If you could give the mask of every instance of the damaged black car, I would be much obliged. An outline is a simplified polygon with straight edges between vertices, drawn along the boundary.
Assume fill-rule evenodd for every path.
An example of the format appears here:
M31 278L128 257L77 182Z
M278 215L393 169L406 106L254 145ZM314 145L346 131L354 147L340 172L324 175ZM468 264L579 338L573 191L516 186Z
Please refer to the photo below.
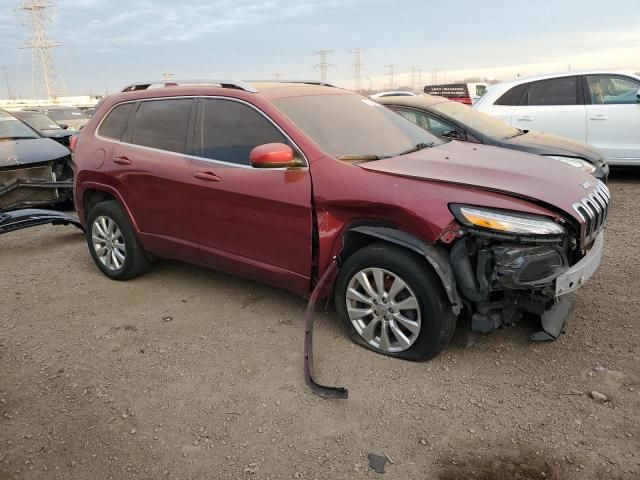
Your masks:
M70 150L56 141L43 137L36 131L7 111L0 110L0 212L37 206L48 206L71 203L73 188L73 170Z

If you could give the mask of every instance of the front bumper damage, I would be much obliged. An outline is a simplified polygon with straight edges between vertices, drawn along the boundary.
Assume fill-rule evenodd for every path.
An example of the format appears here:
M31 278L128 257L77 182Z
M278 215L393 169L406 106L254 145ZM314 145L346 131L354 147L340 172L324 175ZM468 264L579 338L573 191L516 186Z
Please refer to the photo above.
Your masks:
M600 232L587 254L571 267L569 259L571 248L570 239L536 243L510 242L471 236L462 237L451 249L450 258L458 287L461 291L472 333L488 333L500 327L514 326L524 316L533 316L539 318L541 329L530 336L533 341L555 340L563 333L566 320L573 306L573 299L567 295L583 285L596 271L602 258L603 236Z
M28 208L38 206L47 206L71 199L73 186L72 173L69 167L64 162L50 162L45 164L31 165L0 169L0 212L14 210L20 208Z

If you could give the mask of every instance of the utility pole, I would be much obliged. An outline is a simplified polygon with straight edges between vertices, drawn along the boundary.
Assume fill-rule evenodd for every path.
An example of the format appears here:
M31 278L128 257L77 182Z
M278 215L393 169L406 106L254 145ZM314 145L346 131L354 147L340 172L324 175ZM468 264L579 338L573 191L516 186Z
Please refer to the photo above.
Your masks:
M162 73L162 79L165 80L169 80L173 79L174 75L172 72L171 74L168 70Z
M1 68L4 70L4 74L5 78L7 91L9 100L13 100L14 99L13 96L10 86L9 80L8 78L7 67L0 67Z
M399 66L396 64L388 64L390 65L385 65L385 67L389 76L389 89L392 90L394 89L394 77L395 69Z
M364 65L361 60L361 54L366 50L362 48L354 48L349 51L354 54L353 70L354 68L354 88L355 92L360 93L362 90L362 83L361 85L362 77L362 68Z
M282 76L283 75L282 72L276 72L273 74L276 80L280 80L280 79Z
M49 39L47 32L47 26L51 21L50 10L55 8L55 2L48 0L23 0L18 4L17 9L24 12L26 16L25 25L31 29L31 35L21 48L32 50L32 87L35 95L45 93L51 101L66 94L66 89L59 74L52 49L62 46L62 43Z
M415 66L411 66L410 68L411 74L411 86L412 90L416 91L420 89L419 84L421 84L421 74L422 70L419 67Z
M320 56L320 62L314 66L314 68L320 70L321 81L326 81L327 77L327 70L334 67L334 65L327 63L327 58L328 54L332 53L335 51L324 49L322 50L314 51L313 53Z

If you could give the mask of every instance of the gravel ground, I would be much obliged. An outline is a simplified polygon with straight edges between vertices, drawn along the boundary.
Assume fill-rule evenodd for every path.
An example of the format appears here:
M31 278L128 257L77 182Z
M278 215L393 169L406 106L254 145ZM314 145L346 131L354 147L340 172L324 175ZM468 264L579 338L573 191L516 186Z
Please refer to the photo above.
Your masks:
M551 479L640 479L640 310L638 252L640 174L615 171L611 183L613 198L603 263L593 280L580 290L565 336L555 343L535 344L526 340L534 325L524 324L483 337L477 347L464 347L464 331L460 328L452 346L435 360L418 364L383 357L351 344L342 333L331 310L318 314L315 344L317 375L323 383L348 386L351 394L347 401L323 400L309 393L302 378L302 320L306 301L283 290L177 262L159 262L149 274L129 282L114 282L97 272L81 236L73 227L44 226L3 235L0 240L0 478L149 479L286 478L318 479L375 478L462 480ZM368 468L367 453L386 454L391 460L383 476ZM593 390L606 396L606 401L591 398Z

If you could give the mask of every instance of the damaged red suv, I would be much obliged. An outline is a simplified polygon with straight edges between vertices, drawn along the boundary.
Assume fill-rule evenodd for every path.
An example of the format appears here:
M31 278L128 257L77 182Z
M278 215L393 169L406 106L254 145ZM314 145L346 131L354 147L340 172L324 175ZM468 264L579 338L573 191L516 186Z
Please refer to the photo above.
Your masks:
M308 296L335 261L339 269L319 295L334 298L336 309L351 337L359 344L383 354L415 360L431 358L450 343L459 316L467 319L473 331L486 333L500 327L512 325L525 315L538 316L542 327L532 337L538 340L555 339L562 332L571 304L565 295L582 286L597 269L602 255L604 226L610 197L606 186L588 174L553 160L500 148L439 139L377 103L349 91L324 84L302 83L251 84L229 81L200 83L135 84L106 99L81 133L75 151L75 202L93 260L104 274L119 281L135 277L149 268L151 258L177 259L268 282Z

